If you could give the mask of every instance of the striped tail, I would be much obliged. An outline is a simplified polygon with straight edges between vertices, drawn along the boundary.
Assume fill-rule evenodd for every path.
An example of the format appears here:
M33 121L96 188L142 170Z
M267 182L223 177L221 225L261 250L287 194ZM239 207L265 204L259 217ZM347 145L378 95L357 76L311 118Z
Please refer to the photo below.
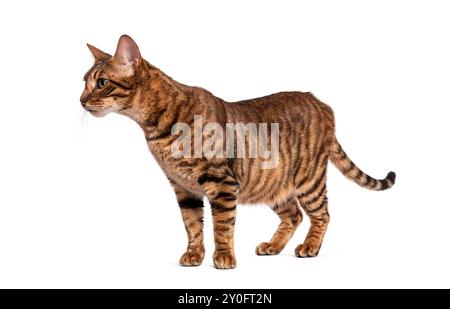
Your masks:
M388 189L392 187L395 183L396 175L394 172L389 172L385 179L381 180L375 179L361 171L350 159L336 140L332 148L333 148L330 155L330 159L333 164L343 173L343 175L352 180L359 185L365 188L372 190L379 191Z

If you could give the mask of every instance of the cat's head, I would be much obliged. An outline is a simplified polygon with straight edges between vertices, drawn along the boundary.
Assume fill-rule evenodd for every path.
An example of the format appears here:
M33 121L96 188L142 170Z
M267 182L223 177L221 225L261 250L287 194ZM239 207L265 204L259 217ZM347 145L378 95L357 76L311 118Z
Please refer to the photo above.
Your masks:
M87 72L84 78L85 82L85 88L80 98L82 106L94 116L101 117L111 112L117 112L132 107L136 91L135 90L141 78L140 74L144 61L141 57L138 46L128 35L122 35L119 40L115 54L112 56L88 44L88 47L95 59L95 62L91 69Z

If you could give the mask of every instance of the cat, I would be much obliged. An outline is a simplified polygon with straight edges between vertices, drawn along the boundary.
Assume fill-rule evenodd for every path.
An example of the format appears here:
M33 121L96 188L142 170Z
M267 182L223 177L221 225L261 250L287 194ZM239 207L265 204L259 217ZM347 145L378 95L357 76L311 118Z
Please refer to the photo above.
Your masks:
M94 116L101 117L111 112L122 114L134 120L143 130L149 149L164 172L174 190L188 237L187 251L179 258L182 266L197 266L202 263L205 253L203 238L203 197L208 198L212 211L215 246L213 260L215 268L224 269L236 268L234 249L234 231L237 203L248 204L263 203L269 205L282 221L270 241L259 244L256 248L257 255L275 255L281 252L303 219L301 208L309 217L311 225L304 242L295 248L296 257L315 257L319 252L330 219L328 205L326 185L327 165L329 160L347 177L362 187L373 190L383 190L393 187L396 176L392 171L382 180L375 179L362 172L348 157L336 139L333 110L308 92L282 92L259 98L232 103L226 102L202 88L187 86L177 82L142 58L138 47L130 36L122 35L119 40L114 57L88 44L89 49L95 58L95 63L84 76L85 88L80 99L82 106ZM205 123L215 123L224 129L227 123L269 123L278 125L279 137L278 164L272 168L261 168L262 158L216 156L176 157L170 149L180 135L172 134L174 125L184 123L193 128L195 116L201 116ZM245 141L246 147L250 143L248 137Z

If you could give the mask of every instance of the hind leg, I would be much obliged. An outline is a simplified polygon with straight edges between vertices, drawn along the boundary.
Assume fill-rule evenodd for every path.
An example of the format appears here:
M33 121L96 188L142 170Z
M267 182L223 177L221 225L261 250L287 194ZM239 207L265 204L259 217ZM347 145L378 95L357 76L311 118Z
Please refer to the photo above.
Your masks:
M320 180L316 183L323 185L313 185L314 190L310 190L299 196L300 204L309 217L311 222L311 226L307 235L303 243L296 247L295 253L297 257L314 257L318 254L329 222L328 203L326 192L326 186L324 181Z
M278 228L272 238L270 242L264 242L257 246L256 251L257 255L274 255L279 253L283 250L287 243L294 233L297 227L302 221L302 215L298 205L298 201L296 197L293 197L281 204L275 206L271 208L277 213L281 220Z

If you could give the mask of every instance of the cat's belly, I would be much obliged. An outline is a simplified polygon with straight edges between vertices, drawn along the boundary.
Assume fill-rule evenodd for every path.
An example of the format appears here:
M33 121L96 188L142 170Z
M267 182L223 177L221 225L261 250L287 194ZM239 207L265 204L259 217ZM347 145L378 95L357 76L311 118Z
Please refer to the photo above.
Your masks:
M296 190L294 184L292 172L286 164L286 162L280 162L276 168L270 169L261 169L259 164L262 163L257 159L245 159L237 162L234 167L234 171L240 187L239 191L238 202L244 204L251 204L262 203L272 205L283 202L289 197L295 194Z
M236 173L236 179L239 185L238 204L253 204L262 203L272 205L283 202L289 197L295 194L295 187L290 173L285 172L283 168L262 170L256 169L249 173L242 175ZM181 187L199 197L206 195L199 184L197 178L190 178L188 174L177 171L161 164L164 171L169 178Z
M240 204L264 204L273 205L283 202L288 198L297 193L294 183L295 175L295 160L288 160L286 155L281 154L279 161L274 168L264 169L261 164L267 161L255 158L236 159L233 166L233 173L239 185L237 201ZM181 167L186 165L176 161L164 160L157 160L167 177L176 183L182 188L199 197L203 197L205 194L203 189L198 182L198 177L202 174L198 171L204 171L207 165L206 161L201 161L194 164L189 164L188 167Z
M266 204L272 206L278 204L280 204L285 201L296 193L295 187L292 185L288 185L283 188L279 188L278 183L274 182L268 185L276 190L268 194L263 194L261 195L249 188L244 189L246 190L240 191L238 198L238 204Z

